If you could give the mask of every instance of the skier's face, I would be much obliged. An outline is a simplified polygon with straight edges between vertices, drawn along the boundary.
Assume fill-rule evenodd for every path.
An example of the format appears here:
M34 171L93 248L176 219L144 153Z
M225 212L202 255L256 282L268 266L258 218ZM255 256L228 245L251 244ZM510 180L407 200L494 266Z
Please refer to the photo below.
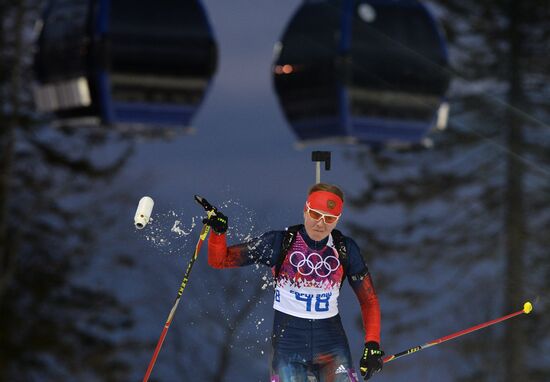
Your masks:
M316 241L320 241L326 238L336 226L338 222L338 219L334 220L329 218L330 216L334 216L329 213L324 211L313 210L313 212L307 208L304 212L304 223L305 229L308 235L311 239ZM331 221L327 224L326 220ZM327 217L321 215L327 214Z

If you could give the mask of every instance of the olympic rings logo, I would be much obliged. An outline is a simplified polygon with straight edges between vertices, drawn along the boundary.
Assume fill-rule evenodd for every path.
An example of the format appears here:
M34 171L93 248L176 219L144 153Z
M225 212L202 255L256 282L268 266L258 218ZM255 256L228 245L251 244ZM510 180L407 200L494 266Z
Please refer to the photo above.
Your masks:
M339 259L335 256L326 256L324 259L319 253L312 253L307 256L303 253L299 251L295 251L290 255L289 260L290 264L294 266L302 276L306 276L311 275L314 271L317 276L324 278L329 276L333 272L337 270L340 265Z

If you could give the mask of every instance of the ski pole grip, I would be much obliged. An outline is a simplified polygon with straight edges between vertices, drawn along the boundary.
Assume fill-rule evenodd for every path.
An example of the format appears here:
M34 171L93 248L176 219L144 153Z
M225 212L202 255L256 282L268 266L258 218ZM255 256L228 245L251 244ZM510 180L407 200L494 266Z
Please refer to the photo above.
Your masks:
M206 199L200 196L196 195L194 197L197 202L198 203L204 208L207 213L209 213L209 216L216 211L216 208L211 205Z

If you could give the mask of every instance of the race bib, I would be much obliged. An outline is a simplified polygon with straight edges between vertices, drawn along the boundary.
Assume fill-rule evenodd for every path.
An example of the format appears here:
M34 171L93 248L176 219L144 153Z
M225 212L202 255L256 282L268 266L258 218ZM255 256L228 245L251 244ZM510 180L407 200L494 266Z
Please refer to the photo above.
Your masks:
M311 250L299 234L296 240L288 252L280 269L276 284L273 309L298 317L316 319L328 318L338 314L338 299L343 272L337 251L332 247L328 245L321 250Z

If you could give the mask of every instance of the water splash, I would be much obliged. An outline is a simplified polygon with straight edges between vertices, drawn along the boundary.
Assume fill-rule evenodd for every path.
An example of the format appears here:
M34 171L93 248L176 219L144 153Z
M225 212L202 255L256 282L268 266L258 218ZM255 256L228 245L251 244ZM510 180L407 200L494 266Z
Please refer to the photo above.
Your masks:
M175 233L179 236L186 236L190 235L193 229L196 225L195 221L195 217L192 217L191 228L186 231L181 225L181 221L179 220L175 220L173 225L170 231Z
M211 331L233 326L235 317L247 305L253 304L245 319L235 329L235 334L232 345L239 347L256 356L264 356L270 339L270 324L266 325L272 314L271 306L273 295L269 287L273 284L270 268L258 264L238 270L212 270L212 274L204 274L200 277L194 277L189 289L197 288L202 293L187 293L186 302L192 309L186 310L189 327L196 331L202 330L202 326L195 323L211 320L216 327L205 325ZM192 252L202 225L204 214L190 216L183 211L170 210L166 212L156 212L144 230L136 231L143 235L149 244L153 246L156 254L189 256ZM262 224L259 231L256 222L256 213L235 199L229 199L216 205L229 219L229 229L227 235L228 245L250 241L269 229Z
M155 252L159 254L169 255L176 254L186 254L190 246L190 242L194 235L192 235L197 225L196 221L201 217L197 216L188 216L183 212L178 212L171 210L164 213L157 213L152 216L148 225L143 231L144 236L148 243L152 245L156 250Z

